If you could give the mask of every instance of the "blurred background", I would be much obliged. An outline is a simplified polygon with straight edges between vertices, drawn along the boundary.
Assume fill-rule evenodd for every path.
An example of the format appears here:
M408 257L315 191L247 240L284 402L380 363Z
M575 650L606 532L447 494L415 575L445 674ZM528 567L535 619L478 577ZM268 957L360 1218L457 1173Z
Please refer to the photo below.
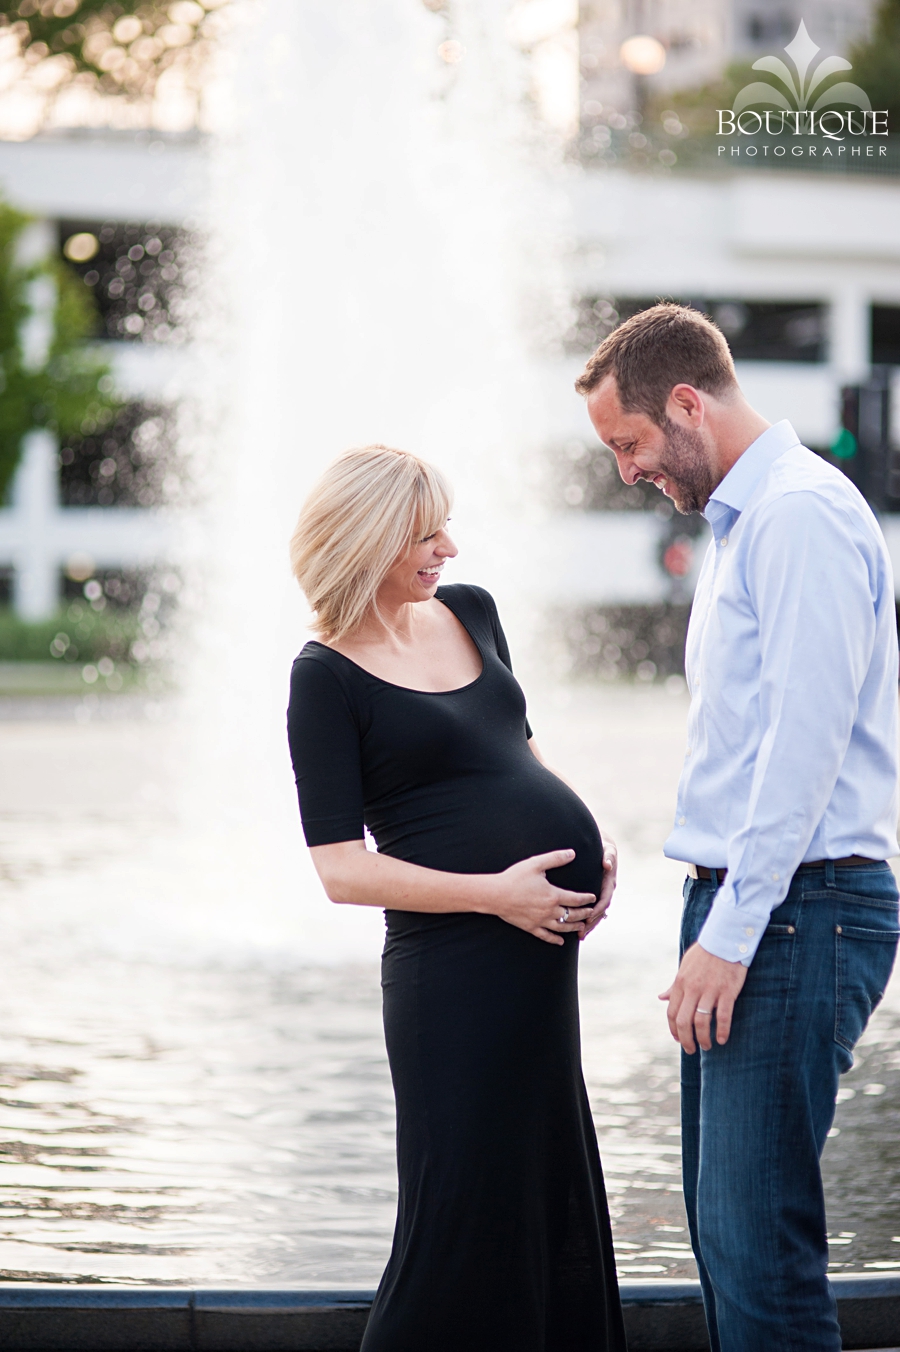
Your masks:
M849 69L875 108L900 113L900 2L891 0L435 0L175 0L24 0L0 4L0 963L0 1280L375 1284L389 1248L395 1198L392 1107L377 1006L380 916L332 914L304 858L283 739L287 671L307 620L287 574L285 542L310 477L347 444L384 439L435 457L457 482L461 558L450 577L486 582L501 598L540 743L621 844L622 883L614 914L583 956L584 1060L608 1178L623 1274L694 1275L680 1196L676 1058L655 999L673 969L682 870L661 857L684 746L683 639L706 529L643 484L625 488L571 388L588 354L619 321L664 297L708 312L726 333L747 398L852 477L877 511L900 574L900 433L892 413L900 386L900 161L894 137L846 135L830 158L786 134L722 139L717 118L775 54L833 81ZM894 983L843 1087L826 1161L835 1270L899 1269L900 1153L890 1123L900 1097L900 996Z
M710 312L729 338L746 395L770 418L789 417L808 446L839 460L884 515L886 535L896 555L900 476L892 441L889 409L900 352L896 147L889 136L877 157L812 158L736 158L715 134L717 107L729 107L758 56L784 48L803 19L821 54L846 56L877 108L897 108L900 22L895 5L735 3L574 3L570 0L521 0L504 7L508 42L523 54L522 77L542 138L542 170L564 199L552 239L567 307L539 354L546 412L543 445L555 565L542 587L571 612L561 634L565 660L578 671L651 680L678 673L700 522L676 518L653 490L622 488L570 390L585 357L618 321L663 296ZM215 231L211 155L235 108L223 75L236 18L229 4L121 5L23 2L3 7L0 107L4 314L5 400L2 463L7 505L0 512L0 651L5 689L117 689L160 660L164 645L157 627L180 586L168 506L182 503L187 454L177 426L188 352L198 336L201 257ZM450 37L432 58L452 74L465 63L462 44ZM433 5L448 34L455 30L452 6ZM256 264L265 261L271 240L253 239ZM859 442L858 389L863 386L863 435ZM305 261L294 253L284 264L295 274Z

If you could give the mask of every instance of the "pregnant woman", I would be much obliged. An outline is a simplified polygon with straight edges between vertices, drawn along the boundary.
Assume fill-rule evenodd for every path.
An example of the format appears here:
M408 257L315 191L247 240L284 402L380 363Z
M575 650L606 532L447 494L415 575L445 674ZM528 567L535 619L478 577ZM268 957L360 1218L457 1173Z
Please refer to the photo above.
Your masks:
M387 929L383 960L384 1027L397 1105L399 1204L393 1249L369 1319L362 1352L625 1352L607 1208L597 1145L581 1071L577 991L578 946L606 911L615 883L615 848L604 849L595 822L583 802L543 762L533 740L494 602L486 591L470 585L439 586L442 567L457 551L446 530L450 493L437 470L410 454L375 445L343 455L326 472L302 510L292 544L293 570L315 614L317 640L307 643L293 666L288 722L304 830L316 869L332 902L384 907ZM366 826L378 852L365 848Z

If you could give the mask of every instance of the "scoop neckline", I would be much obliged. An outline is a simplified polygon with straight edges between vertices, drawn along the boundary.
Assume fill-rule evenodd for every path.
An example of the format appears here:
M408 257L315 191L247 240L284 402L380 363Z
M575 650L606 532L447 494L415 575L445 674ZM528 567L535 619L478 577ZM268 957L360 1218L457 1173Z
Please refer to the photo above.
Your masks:
M435 596L454 616L462 626L475 646L482 660L482 670L473 681L463 686L441 691L430 691L412 687L407 687L385 680L329 645L323 643L319 640L312 639L308 642L333 653L370 678L390 688L410 693L434 695L446 695L460 693L473 689L484 679L487 669L487 660L478 640L456 611L443 598Z

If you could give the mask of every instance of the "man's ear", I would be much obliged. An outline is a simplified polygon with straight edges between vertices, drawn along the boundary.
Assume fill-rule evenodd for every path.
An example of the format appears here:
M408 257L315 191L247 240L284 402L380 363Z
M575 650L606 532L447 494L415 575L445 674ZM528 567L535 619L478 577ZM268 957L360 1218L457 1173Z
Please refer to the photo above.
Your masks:
M666 412L671 419L682 424L686 422L698 429L704 421L706 410L702 393L687 383L681 383L674 386L667 402Z

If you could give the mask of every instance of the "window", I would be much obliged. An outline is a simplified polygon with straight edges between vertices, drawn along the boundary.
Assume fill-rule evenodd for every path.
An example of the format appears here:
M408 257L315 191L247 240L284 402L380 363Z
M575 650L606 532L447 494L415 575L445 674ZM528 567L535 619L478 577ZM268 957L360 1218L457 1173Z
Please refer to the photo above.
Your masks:
M900 365L900 306L872 305L871 310L871 360L874 365Z
M721 328L736 360L823 362L826 358L826 306L814 300L778 301L748 301L733 299L664 298L678 300L709 315ZM577 319L567 338L568 350L573 353L589 353L623 320L657 303L660 298L618 298L588 296L579 302Z
M766 14L755 12L748 15L745 21L745 31L747 39L752 45L781 45L793 36L798 26L798 20L791 14L785 11Z
M188 289L195 278L191 259L200 239L183 230L154 223L128 223L64 220L59 223L60 250L68 265L75 270L94 297L100 316L100 336L115 340L151 342L180 342L186 338L189 307Z
M172 410L162 405L133 402L123 406L113 418L100 425L85 423L81 435L65 438L59 451L61 502L66 506L158 506L176 495L180 487Z

